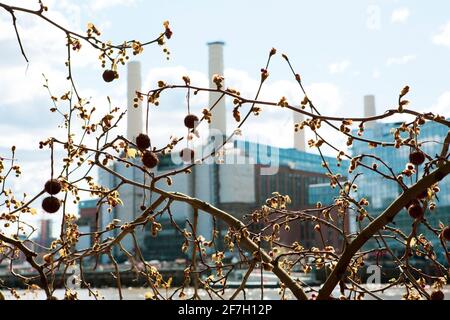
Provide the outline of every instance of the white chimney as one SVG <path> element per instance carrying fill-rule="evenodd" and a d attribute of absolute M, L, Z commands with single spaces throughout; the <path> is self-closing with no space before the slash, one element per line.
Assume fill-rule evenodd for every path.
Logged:
<path fill-rule="evenodd" d="M 127 114 L 127 140 L 133 141 L 139 134 L 144 132 L 144 128 L 143 117 L 144 114 L 141 102 L 138 102 L 138 108 L 134 107 L 135 103 L 134 100 L 136 97 L 136 91 L 141 91 L 141 86 L 142 82 L 141 77 L 141 63 L 136 61 L 128 63 L 127 72 L 127 99 L 128 103 Z"/>
<path fill-rule="evenodd" d="M 209 51 L 209 74 L 210 88 L 217 88 L 213 81 L 213 76 L 217 74 L 223 76 L 224 74 L 224 69 L 223 52 L 224 42 L 217 41 L 208 43 Z M 221 133 L 224 137 L 227 133 L 226 129 L 226 111 L 225 98 L 222 98 L 220 102 L 216 106 L 212 112 L 212 120 L 210 126 L 210 134 L 215 136 Z M 220 98 L 221 94 L 217 93 L 210 93 L 209 102 L 210 107 Z"/>
<path fill-rule="evenodd" d="M 367 118 L 376 116 L 375 96 L 373 95 L 366 95 L 364 98 L 364 118 Z M 373 122 L 367 122 L 366 125 L 367 128 L 371 128 L 374 126 L 375 122 L 371 121 Z"/>
<path fill-rule="evenodd" d="M 301 130 L 298 132 L 294 132 L 294 147 L 296 150 L 305 152 L 306 150 L 305 135 L 305 130 Z M 294 125 L 299 124 L 305 120 L 304 115 L 298 112 L 293 112 L 293 117 Z"/>

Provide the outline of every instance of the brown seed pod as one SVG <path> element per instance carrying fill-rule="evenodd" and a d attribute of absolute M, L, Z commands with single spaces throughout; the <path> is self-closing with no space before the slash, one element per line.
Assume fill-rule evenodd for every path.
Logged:
<path fill-rule="evenodd" d="M 450 241 L 450 226 L 447 226 L 442 232 L 442 238 L 446 240 L 446 241 Z"/>
<path fill-rule="evenodd" d="M 418 202 L 413 202 L 408 208 L 408 212 L 411 217 L 415 219 L 418 219 L 423 218 L 424 214 L 424 210 L 420 203 L 417 201 Z"/>
<path fill-rule="evenodd" d="M 117 78 L 118 78 L 118 73 L 116 71 L 110 70 L 105 70 L 103 74 L 103 79 L 104 81 L 109 83 L 113 81 Z"/>
<path fill-rule="evenodd" d="M 194 161 L 195 156 L 195 152 L 191 149 L 190 148 L 186 148 L 182 150 L 181 149 L 180 156 L 184 163 L 193 163 Z"/>
<path fill-rule="evenodd" d="M 60 208 L 61 204 L 59 200 L 59 199 L 56 198 L 51 196 L 46 198 L 42 201 L 42 208 L 48 213 L 52 214 L 57 212 Z"/>
<path fill-rule="evenodd" d="M 432 292 L 431 296 L 431 300 L 440 301 L 444 300 L 445 298 L 445 297 L 444 293 L 440 290 Z"/>
<path fill-rule="evenodd" d="M 426 159 L 424 153 L 420 151 L 416 151 L 416 152 L 411 153 L 409 158 L 411 163 L 417 166 L 418 166 L 422 165 L 425 161 Z"/>
<path fill-rule="evenodd" d="M 156 167 L 159 163 L 159 161 L 158 156 L 154 153 L 150 151 L 145 151 L 142 157 L 142 161 L 144 165 L 148 168 L 152 169 Z"/>
<path fill-rule="evenodd" d="M 184 122 L 185 126 L 190 129 L 194 129 L 196 124 L 199 120 L 197 116 L 190 114 L 185 117 Z"/>
<path fill-rule="evenodd" d="M 148 135 L 141 133 L 143 134 L 139 134 L 136 139 L 136 143 L 137 147 L 141 150 L 144 150 L 149 148 L 151 143 L 150 144 L 150 139 Z"/>
<path fill-rule="evenodd" d="M 62 187 L 60 182 L 58 180 L 54 179 L 47 181 L 44 188 L 47 193 L 51 195 L 55 195 L 61 192 Z"/>

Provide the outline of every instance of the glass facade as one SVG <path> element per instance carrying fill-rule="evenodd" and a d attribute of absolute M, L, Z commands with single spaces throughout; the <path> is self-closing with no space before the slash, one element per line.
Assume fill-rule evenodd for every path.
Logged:
<path fill-rule="evenodd" d="M 330 183 L 323 183 L 321 184 L 315 184 L 309 186 L 308 204 L 311 206 L 315 206 L 319 202 L 324 206 L 328 206 L 334 203 L 334 200 L 339 197 L 339 188 L 331 188 Z"/>
<path fill-rule="evenodd" d="M 237 140 L 234 144 L 236 149 L 242 150 L 245 154 L 247 156 L 253 159 L 258 164 L 266 166 L 273 166 L 277 164 L 281 167 L 288 167 L 292 169 L 306 172 L 326 174 L 327 170 L 322 167 L 322 159 L 320 155 L 301 151 L 290 148 L 279 148 L 262 144 L 254 143 L 246 141 L 241 141 Z M 342 166 L 338 166 L 337 158 L 328 157 L 324 157 L 331 170 L 336 173 L 340 173 L 344 176 L 347 176 L 348 162 L 343 161 Z"/>
<path fill-rule="evenodd" d="M 358 179 L 358 194 L 360 198 L 366 198 L 370 203 L 369 212 L 375 216 L 383 212 L 401 193 L 401 189 L 396 182 L 387 180 L 370 170 L 359 167 L 355 173 L 364 173 Z M 374 155 L 384 160 L 393 169 L 394 173 L 398 175 L 404 170 L 406 165 L 409 161 L 410 147 L 404 147 L 397 149 L 390 147 L 386 147 L 370 148 L 367 143 L 359 142 L 355 141 L 352 150 L 353 156 L 364 154 Z M 423 151 L 432 156 L 441 153 L 442 145 L 436 142 L 443 141 L 447 134 L 448 128 L 442 125 L 431 122 L 427 122 L 421 129 L 421 133 L 419 137 L 419 142 L 423 143 Z M 438 226 L 440 220 L 447 225 L 449 223 L 450 195 L 450 179 L 445 179 L 439 185 L 441 192 L 439 193 L 438 210 L 426 213 L 427 220 L 434 226 Z M 376 123 L 373 128 L 367 129 L 364 135 L 365 138 L 384 142 L 393 141 L 393 129 L 399 127 L 402 123 Z M 404 209 L 396 218 L 394 222 L 397 227 L 409 235 L 413 221 Z M 439 241 L 435 236 L 431 235 L 429 230 L 423 227 L 418 231 L 433 241 L 435 248 L 439 246 Z M 416 181 L 414 175 L 413 179 L 405 179 L 406 185 L 412 185 Z M 382 164 L 378 163 L 378 169 L 385 173 L 389 172 Z M 367 159 L 362 162 L 370 166 L 376 161 L 372 159 Z M 390 243 L 394 249 L 400 245 L 395 242 Z M 423 173 L 423 168 L 419 168 L 419 178 Z"/>

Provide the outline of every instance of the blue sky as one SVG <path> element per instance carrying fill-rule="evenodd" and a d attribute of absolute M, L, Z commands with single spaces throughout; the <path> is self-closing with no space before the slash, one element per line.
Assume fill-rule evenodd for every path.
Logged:
<path fill-rule="evenodd" d="M 407 84 L 411 86 L 411 108 L 423 111 L 431 111 L 450 116 L 450 3 L 446 1 L 409 1 L 393 0 L 371 1 L 354 0 L 338 1 L 190 1 L 98 0 L 88 1 L 50 0 L 45 2 L 49 7 L 51 17 L 75 30 L 84 31 L 88 22 L 94 22 L 103 32 L 102 38 L 117 41 L 128 39 L 151 39 L 160 31 L 164 20 L 169 20 L 175 35 L 168 44 L 172 53 L 171 60 L 167 62 L 159 47 L 148 47 L 139 59 L 143 64 L 145 89 L 150 89 L 160 78 L 170 82 L 180 82 L 181 75 L 190 74 L 194 84 L 207 85 L 207 41 L 225 40 L 225 74 L 228 85 L 239 88 L 244 94 L 253 95 L 260 69 L 265 63 L 268 51 L 273 47 L 288 55 L 303 79 L 312 97 L 323 113 L 355 116 L 362 115 L 362 100 L 364 94 L 376 94 L 378 114 L 395 105 L 399 91 Z M 8 14 L 0 11 L 0 154 L 5 154 L 13 143 L 19 147 L 18 157 L 25 173 L 24 180 L 13 185 L 18 191 L 35 192 L 42 187 L 34 181 L 44 181 L 48 175 L 48 153 L 36 150 L 39 141 L 57 133 L 58 117 L 48 113 L 50 104 L 42 85 L 41 73 L 45 73 L 56 93 L 60 95 L 68 89 L 65 81 L 64 56 L 65 49 L 63 35 L 35 18 L 19 15 L 19 24 L 27 53 L 31 62 L 28 68 L 20 55 Z M 109 86 L 102 82 L 100 66 L 96 54 L 85 46 L 75 59 L 75 78 L 79 84 L 82 95 L 95 97 L 92 102 L 105 107 L 107 95 L 111 96 L 115 105 L 126 106 L 125 77 Z M 292 115 L 288 113 L 273 113 L 269 111 L 259 119 L 253 119 L 243 133 L 269 143 L 275 141 L 286 148 L 292 145 L 292 132 L 286 125 L 292 125 Z M 164 98 L 162 107 L 150 118 L 155 141 L 165 143 L 174 129 L 167 125 L 167 119 L 181 122 L 185 112 L 183 95 L 180 91 Z M 302 99 L 285 63 L 279 56 L 272 65 L 270 78 L 263 97 L 268 100 L 278 101 L 283 94 L 298 104 Z M 200 97 L 193 105 L 200 111 L 205 105 L 205 98 Z M 10 0 L 4 2 L 32 6 L 33 1 Z"/>

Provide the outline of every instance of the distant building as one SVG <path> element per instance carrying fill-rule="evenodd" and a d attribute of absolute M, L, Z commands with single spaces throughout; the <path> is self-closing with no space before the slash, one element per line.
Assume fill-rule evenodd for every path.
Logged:
<path fill-rule="evenodd" d="M 99 210 L 97 205 L 98 199 L 89 200 L 81 201 L 78 206 L 79 212 L 79 221 L 78 219 L 79 231 L 80 233 L 87 234 L 92 233 L 97 231 L 97 222 L 100 230 L 102 223 L 102 215 L 96 213 L 100 211 Z M 76 249 L 81 250 L 89 248 L 94 242 L 94 234 L 90 237 L 81 237 L 77 245 Z M 98 216 L 98 223 L 97 221 L 97 215 Z"/>
<path fill-rule="evenodd" d="M 372 216 L 376 216 L 383 212 L 402 192 L 397 183 L 385 179 L 379 175 L 369 170 L 360 167 L 357 171 L 364 174 L 358 178 L 358 196 L 361 198 L 366 198 L 370 203 L 369 211 Z M 381 158 L 390 166 L 396 174 L 400 174 L 404 170 L 406 165 L 409 161 L 410 148 L 404 147 L 397 149 L 390 147 L 380 147 L 373 149 L 366 143 L 355 141 L 352 150 L 354 156 L 362 154 L 373 154 Z M 422 149 L 429 155 L 434 156 L 442 151 L 442 145 L 432 141 L 442 141 L 448 132 L 448 128 L 442 125 L 432 122 L 427 122 L 421 129 L 421 133 L 419 138 L 419 142 L 424 142 Z M 438 210 L 426 213 L 426 218 L 433 226 L 438 226 L 440 221 L 448 225 L 449 224 L 450 194 L 450 179 L 445 179 L 439 185 L 441 192 L 439 193 Z M 399 127 L 402 123 L 385 123 L 375 122 L 371 127 L 366 129 L 364 137 L 368 139 L 372 138 L 378 141 L 393 141 L 392 129 Z M 396 218 L 394 222 L 396 227 L 408 234 L 410 233 L 413 221 L 404 209 Z M 421 226 L 418 234 L 423 234 L 433 241 L 434 248 L 439 248 L 440 244 L 438 239 L 426 227 Z M 389 244 L 396 250 L 401 250 L 402 245 L 395 241 L 389 241 Z M 387 169 L 380 163 L 378 169 L 388 174 Z M 367 159 L 363 162 L 371 166 L 376 161 Z M 440 259 L 444 259 L 443 250 L 437 250 Z M 423 173 L 423 165 L 419 171 L 419 178 Z M 405 179 L 406 185 L 411 185 L 410 179 Z M 416 180 L 413 176 L 412 183 Z M 377 245 L 373 241 L 371 245 Z"/>
<path fill-rule="evenodd" d="M 309 195 L 311 185 L 329 183 L 326 171 L 322 166 L 322 158 L 318 155 L 305 152 L 304 132 L 299 132 L 293 140 L 293 148 L 279 148 L 261 144 L 236 140 L 226 145 L 223 157 L 223 164 L 215 162 L 196 165 L 191 174 L 181 174 L 174 177 L 172 186 L 168 186 L 165 180 L 159 182 L 161 188 L 182 193 L 205 201 L 240 218 L 261 207 L 274 191 L 292 198 L 290 209 L 297 210 L 310 208 Z M 173 222 L 166 213 L 159 221 L 163 227 L 157 238 L 153 238 L 150 231 L 139 229 L 136 234 L 138 242 L 146 259 L 171 260 L 184 257 L 180 249 L 184 239 L 171 224 L 176 223 L 179 228 L 190 230 L 185 219 L 191 219 L 194 211 L 186 204 L 175 202 L 171 207 Z M 128 223 L 142 214 L 142 206 L 147 206 L 157 195 L 145 194 L 141 188 L 126 185 L 119 188 L 120 196 L 124 204 L 115 208 L 109 213 L 104 206 L 101 213 L 100 225 L 103 230 L 113 218 Z M 129 108 L 133 111 L 128 116 L 128 139 L 134 140 L 137 134 L 143 132 L 143 119 L 142 108 L 133 108 L 134 91 L 140 90 L 140 66 L 138 62 L 129 63 L 128 80 L 128 90 Z M 226 108 L 224 98 L 215 106 L 213 120 L 210 126 L 210 137 L 208 141 L 213 144 L 220 140 L 226 132 Z M 322 242 L 316 242 L 312 228 L 299 228 L 294 224 L 292 232 L 282 234 L 282 241 L 289 243 L 296 241 L 310 245 L 322 246 Z M 213 74 L 223 74 L 223 42 L 214 42 L 209 44 L 210 56 L 209 70 L 211 80 Z M 226 231 L 226 227 L 209 215 L 200 213 L 198 233 L 210 240 L 215 226 L 223 235 Z M 168 155 L 161 157 L 159 166 L 153 171 L 156 176 L 184 166 L 178 155 Z M 121 163 L 115 162 L 109 168 L 122 176 L 140 183 L 145 183 L 143 171 L 128 168 Z M 111 189 L 115 188 L 121 181 L 107 172 L 100 169 L 99 180 L 102 185 Z M 344 161 L 341 168 L 338 164 L 336 158 L 325 157 L 332 170 L 345 176 L 349 164 Z M 133 253 L 135 249 L 133 237 L 129 236 L 123 239 L 122 243 L 126 249 Z M 327 245 L 337 245 L 336 237 L 332 236 L 326 239 Z M 216 100 L 218 95 L 210 94 L 211 106 Z M 202 151 L 204 155 L 210 153 L 204 150 L 196 150 L 197 158 Z M 120 252 L 117 248 L 115 255 L 120 256 Z M 103 236 L 115 235 L 117 231 Z M 293 117 L 296 122 L 302 118 Z"/>
<path fill-rule="evenodd" d="M 96 225 L 97 213 L 97 205 L 98 199 L 92 199 L 94 200 L 90 200 L 80 201 L 79 206 L 79 219 L 78 223 L 81 225 L 88 225 L 92 227 L 92 229 L 94 229 Z"/>
<path fill-rule="evenodd" d="M 52 221 L 50 220 L 42 219 L 40 222 L 40 227 L 38 235 L 38 237 L 35 241 L 41 246 L 46 247 L 48 248 L 55 239 L 53 238 L 52 231 Z"/>
<path fill-rule="evenodd" d="M 165 186 L 165 180 L 160 182 L 165 190 L 178 192 L 201 199 L 241 219 L 246 215 L 261 207 L 273 192 L 291 196 L 292 202 L 290 209 L 299 210 L 314 207 L 316 203 L 311 203 L 310 186 L 318 184 L 325 185 L 332 203 L 335 191 L 331 189 L 325 170 L 321 165 L 322 161 L 321 156 L 292 149 L 282 149 L 254 143 L 235 141 L 231 151 L 242 159 L 235 164 L 202 164 L 195 167 L 190 175 L 183 174 L 173 177 L 173 186 Z M 143 252 L 147 259 L 173 260 L 183 255 L 180 249 L 184 239 L 171 224 L 173 224 L 166 214 L 159 222 L 164 226 L 157 238 L 153 238 L 149 230 L 137 233 L 137 237 L 142 245 Z M 141 206 L 149 203 L 150 194 L 146 194 L 147 202 L 144 202 L 142 190 L 128 186 L 119 189 L 124 205 L 113 209 L 111 213 L 103 212 L 103 216 L 124 221 L 131 221 L 142 213 Z M 291 232 L 282 232 L 282 240 L 286 243 L 297 241 L 307 246 L 321 246 L 311 224 L 303 222 L 298 224 L 293 222 Z M 193 213 L 191 208 L 184 204 L 174 203 L 171 210 L 174 218 L 179 227 L 189 229 L 185 220 L 191 218 Z M 198 232 L 208 239 L 212 234 L 214 220 L 210 215 L 200 213 Z M 261 149 L 276 153 L 277 165 L 277 173 L 272 175 L 262 174 L 269 168 L 263 158 Z M 154 173 L 158 175 L 182 167 L 182 165 L 176 165 L 169 156 L 165 156 Z M 135 181 L 142 181 L 136 171 L 116 163 L 112 169 L 125 177 L 135 174 Z M 345 174 L 348 163 L 343 162 L 343 167 L 338 167 L 335 158 L 325 157 L 334 171 Z M 341 239 L 331 233 L 326 239 L 326 245 L 339 246 Z M 124 238 L 124 243 L 131 251 L 134 246 L 131 239 Z M 224 234 L 227 229 L 221 222 L 216 222 L 216 227 Z M 107 186 L 111 188 L 118 184 L 114 184 Z"/>

